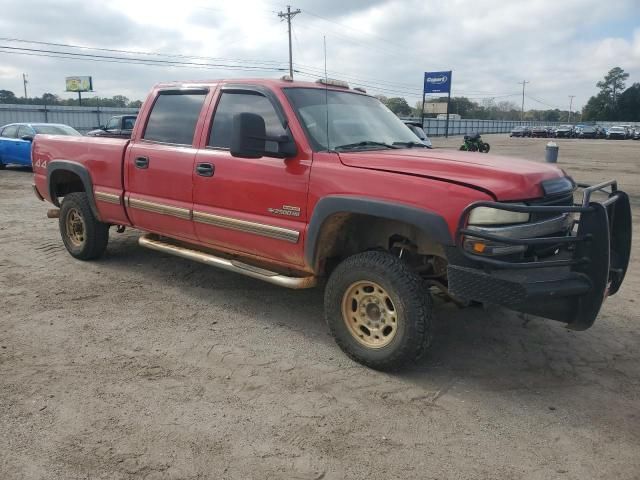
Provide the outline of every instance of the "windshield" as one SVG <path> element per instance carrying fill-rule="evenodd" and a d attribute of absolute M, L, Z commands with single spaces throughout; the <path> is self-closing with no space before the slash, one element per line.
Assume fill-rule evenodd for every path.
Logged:
<path fill-rule="evenodd" d="M 399 148 L 403 146 L 422 145 L 419 138 L 393 113 L 376 98 L 355 93 L 313 88 L 286 88 L 285 92 L 306 132 L 314 150 L 338 150 Z M 329 118 L 327 123 L 327 110 Z"/>
<path fill-rule="evenodd" d="M 64 125 L 33 125 L 33 128 L 37 134 L 61 135 L 76 136 L 82 136 L 79 132 L 72 128 L 68 126 Z"/>

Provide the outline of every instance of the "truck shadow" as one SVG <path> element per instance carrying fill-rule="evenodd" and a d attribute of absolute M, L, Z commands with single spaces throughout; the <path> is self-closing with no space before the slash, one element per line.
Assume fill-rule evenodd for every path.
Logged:
<path fill-rule="evenodd" d="M 323 293 L 321 288 L 293 291 L 270 285 L 263 282 L 160 253 L 149 251 L 137 246 L 137 232 L 112 237 L 107 257 L 100 265 L 109 270 L 130 269 L 132 264 L 138 265 L 140 275 L 165 288 L 176 288 L 194 300 L 210 303 L 220 302 L 218 294 L 223 291 L 224 304 L 231 310 L 238 309 L 267 326 L 274 325 L 299 333 L 323 349 L 335 349 L 335 356 L 326 357 L 318 368 L 322 371 L 334 371 L 342 365 L 348 377 L 365 375 L 369 383 L 403 382 L 412 385 L 412 389 L 425 392 L 425 404 L 436 405 L 442 396 L 462 386 L 469 391 L 491 392 L 523 403 L 539 402 L 552 406 L 560 402 L 568 402 L 596 415 L 604 398 L 624 399 L 635 396 L 640 377 L 636 363 L 635 347 L 640 341 L 640 336 L 636 331 L 614 323 L 615 317 L 605 309 L 595 326 L 587 332 L 572 332 L 561 323 L 522 315 L 496 307 L 472 307 L 463 309 L 436 299 L 434 326 L 434 341 L 427 354 L 414 365 L 394 374 L 379 374 L 346 360 L 329 335 L 323 316 Z"/>

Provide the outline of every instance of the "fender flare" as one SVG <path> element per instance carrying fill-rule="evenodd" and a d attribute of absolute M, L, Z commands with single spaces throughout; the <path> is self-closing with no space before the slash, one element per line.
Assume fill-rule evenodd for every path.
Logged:
<path fill-rule="evenodd" d="M 55 206 L 60 207 L 60 204 L 56 195 L 54 186 L 52 182 L 52 176 L 57 171 L 68 171 L 77 175 L 80 179 L 83 185 L 88 198 L 89 204 L 94 215 L 100 221 L 100 216 L 95 203 L 92 180 L 88 170 L 85 166 L 75 162 L 67 160 L 52 160 L 47 165 L 47 182 L 49 197 Z"/>
<path fill-rule="evenodd" d="M 401 221 L 414 226 L 426 234 L 435 242 L 444 246 L 453 246 L 454 242 L 447 223 L 441 215 L 431 211 L 389 201 L 364 197 L 336 195 L 322 198 L 317 202 L 307 229 L 304 256 L 306 264 L 315 268 L 318 248 L 317 244 L 324 222 L 332 215 L 338 213 L 346 213 L 363 214 L 386 219 Z"/>

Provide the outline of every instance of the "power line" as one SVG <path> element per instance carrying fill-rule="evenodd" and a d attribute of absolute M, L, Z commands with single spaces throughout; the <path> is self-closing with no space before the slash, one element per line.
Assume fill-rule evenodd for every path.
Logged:
<path fill-rule="evenodd" d="M 222 68 L 230 70 L 259 71 L 287 71 L 283 68 L 242 65 L 219 64 L 188 62 L 169 61 L 145 59 L 97 55 L 83 54 L 72 52 L 64 52 L 40 49 L 30 49 L 4 46 L 0 44 L 0 53 L 18 54 L 22 55 L 69 59 L 74 60 L 84 60 L 109 63 L 117 63 L 152 66 L 178 67 L 187 68 L 213 70 Z"/>
<path fill-rule="evenodd" d="M 526 97 L 536 102 L 549 107 L 557 109 L 561 109 L 560 108 L 558 105 L 554 105 L 541 99 L 537 98 L 536 97 L 529 94 L 527 94 Z"/>
<path fill-rule="evenodd" d="M 327 18 L 310 11 L 308 9 L 304 9 L 304 13 L 329 23 L 335 24 L 343 29 L 347 29 L 356 32 L 360 33 L 373 38 L 376 38 L 380 41 L 388 44 L 400 49 L 405 53 L 409 48 L 406 46 L 401 45 L 384 38 L 368 32 L 363 31 Z"/>
<path fill-rule="evenodd" d="M 117 49 L 98 47 L 39 41 L 6 37 L 0 37 L 0 41 L 4 41 L 24 43 L 39 45 L 44 45 L 54 47 L 60 47 L 86 50 L 101 51 L 115 53 L 121 53 L 135 55 L 156 56 L 170 58 L 179 58 L 201 60 L 215 61 L 252 62 L 257 64 L 276 65 L 282 65 L 283 61 L 267 60 L 260 60 L 216 57 L 188 55 L 172 53 L 153 52 L 132 50 Z"/>

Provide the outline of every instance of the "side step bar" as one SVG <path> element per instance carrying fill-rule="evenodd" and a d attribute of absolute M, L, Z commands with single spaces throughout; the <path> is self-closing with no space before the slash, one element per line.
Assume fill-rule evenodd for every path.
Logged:
<path fill-rule="evenodd" d="M 317 282 L 316 276 L 298 277 L 292 277 L 286 276 L 232 259 L 227 259 L 207 253 L 161 241 L 156 235 L 150 234 L 145 234 L 139 238 L 139 245 L 154 250 L 167 253 L 244 275 L 271 283 L 276 285 L 293 289 L 301 289 L 314 287 Z"/>

